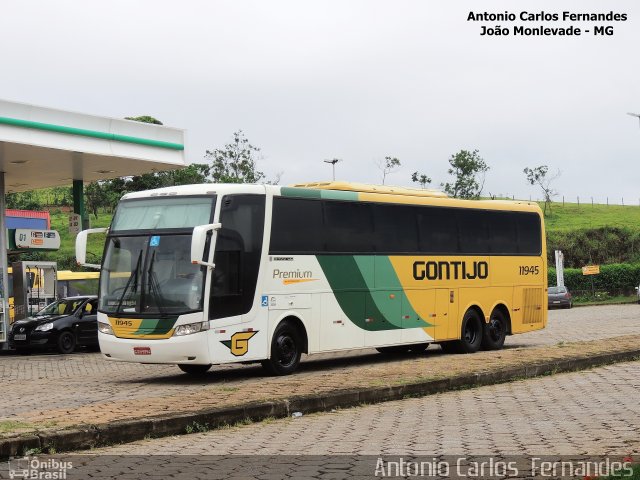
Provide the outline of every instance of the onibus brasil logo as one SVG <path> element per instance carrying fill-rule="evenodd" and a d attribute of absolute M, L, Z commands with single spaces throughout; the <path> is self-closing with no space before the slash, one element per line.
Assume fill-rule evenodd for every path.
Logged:
<path fill-rule="evenodd" d="M 52 458 L 45 460 L 41 460 L 37 457 L 26 456 L 22 458 L 11 458 L 8 463 L 9 471 L 9 478 L 14 479 L 40 479 L 63 480 L 67 478 L 67 471 L 73 468 L 72 462 Z"/>

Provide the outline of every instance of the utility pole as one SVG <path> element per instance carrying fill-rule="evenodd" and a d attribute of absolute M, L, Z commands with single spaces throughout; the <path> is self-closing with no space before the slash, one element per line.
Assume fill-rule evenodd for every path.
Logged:
<path fill-rule="evenodd" d="M 335 181 L 335 164 L 343 160 L 336 158 L 329 160 L 324 160 L 325 163 L 332 164 L 333 181 Z"/>

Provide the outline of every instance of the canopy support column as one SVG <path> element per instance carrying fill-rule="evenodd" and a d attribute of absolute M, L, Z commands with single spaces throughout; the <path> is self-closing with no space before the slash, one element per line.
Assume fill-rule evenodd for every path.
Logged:
<path fill-rule="evenodd" d="M 8 264 L 8 257 L 7 253 L 8 247 L 8 243 L 6 223 L 6 210 L 5 187 L 5 172 L 0 172 L 0 263 L 2 291 L 2 296 L 0 300 L 1 304 L 2 313 L 0 313 L 0 349 L 8 349 L 9 308 L 8 299 L 9 295 Z"/>
<path fill-rule="evenodd" d="M 81 224 L 83 230 L 90 228 L 89 225 L 89 220 L 86 215 L 84 202 L 83 187 L 83 180 L 73 180 L 73 203 L 74 213 L 79 214 L 81 218 Z"/>

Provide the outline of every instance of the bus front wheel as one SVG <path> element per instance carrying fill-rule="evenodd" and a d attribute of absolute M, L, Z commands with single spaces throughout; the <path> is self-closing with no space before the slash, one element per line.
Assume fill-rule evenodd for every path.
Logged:
<path fill-rule="evenodd" d="M 269 374 L 274 375 L 286 375 L 294 372 L 299 365 L 302 351 L 302 339 L 298 328 L 290 322 L 285 321 L 278 325 L 273 335 L 271 346 L 271 354 L 269 359 L 262 361 L 262 365 Z"/>

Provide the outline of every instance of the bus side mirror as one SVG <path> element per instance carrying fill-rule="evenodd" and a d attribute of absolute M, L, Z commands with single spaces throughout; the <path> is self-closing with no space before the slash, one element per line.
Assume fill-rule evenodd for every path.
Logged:
<path fill-rule="evenodd" d="M 107 231 L 107 228 L 96 228 L 81 231 L 77 234 L 75 247 L 76 253 L 76 260 L 78 265 L 82 266 L 96 269 L 100 269 L 102 265 L 96 264 L 92 264 L 86 263 L 87 238 L 89 234 L 98 233 L 103 233 Z"/>
<path fill-rule="evenodd" d="M 193 231 L 191 247 L 191 263 L 206 266 L 212 269 L 215 268 L 215 265 L 204 260 L 203 259 L 208 233 L 212 231 L 215 236 L 215 232 L 221 228 L 221 223 L 216 223 L 212 224 L 196 226 Z M 211 245 L 213 249 L 214 241 L 214 236 L 212 236 Z"/>

